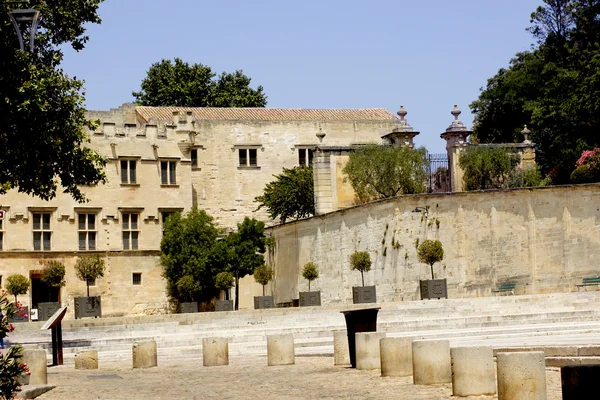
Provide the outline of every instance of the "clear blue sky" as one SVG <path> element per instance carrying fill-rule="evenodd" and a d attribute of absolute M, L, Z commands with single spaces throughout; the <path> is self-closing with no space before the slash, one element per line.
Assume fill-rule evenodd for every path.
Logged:
<path fill-rule="evenodd" d="M 444 152 L 445 142 L 438 137 L 452 121 L 451 110 L 454 103 L 464 111 L 461 118 L 470 128 L 473 120 L 467 105 L 477 98 L 480 89 L 516 52 L 529 49 L 534 40 L 525 28 L 529 26 L 529 15 L 542 1 L 538 0 L 449 0 L 411 1 L 307 0 L 296 2 L 281 0 L 227 1 L 174 0 L 169 2 L 148 0 L 107 0 L 98 8 L 103 24 L 89 26 L 90 41 L 82 52 L 67 51 L 63 65 L 68 74 L 86 81 L 86 107 L 93 110 L 106 110 L 134 100 L 130 92 L 137 90 L 151 64 L 165 58 L 179 57 L 188 62 L 210 65 L 216 73 L 241 69 L 252 79 L 252 86 L 262 85 L 268 97 L 268 107 L 299 108 L 367 108 L 382 107 L 394 112 L 403 104 L 408 112 L 407 120 L 420 133 L 415 142 L 433 152 Z"/>

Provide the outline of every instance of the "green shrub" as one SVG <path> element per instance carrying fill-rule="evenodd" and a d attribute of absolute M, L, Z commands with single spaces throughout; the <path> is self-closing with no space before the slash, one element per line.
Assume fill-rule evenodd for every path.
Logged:
<path fill-rule="evenodd" d="M 430 265 L 431 271 L 432 279 L 434 279 L 433 265 L 437 262 L 443 260 L 444 253 L 442 245 L 439 240 L 425 240 L 418 248 L 418 253 L 417 253 L 419 261 Z"/>
<path fill-rule="evenodd" d="M 361 272 L 362 286 L 364 286 L 364 272 L 370 271 L 372 263 L 370 256 L 368 252 L 361 252 L 355 251 L 350 257 L 351 270 L 357 270 Z"/>
<path fill-rule="evenodd" d="M 28 279 L 24 276 L 20 274 L 16 274 L 14 275 L 10 275 L 7 279 L 6 288 L 7 292 L 15 297 L 15 302 L 17 302 L 18 295 L 22 295 L 28 293 L 30 283 Z"/>
<path fill-rule="evenodd" d="M 318 269 L 317 265 L 311 262 L 304 264 L 304 266 L 302 272 L 302 276 L 306 279 L 308 280 L 309 284 L 308 290 L 310 293 L 310 288 L 311 282 L 319 277 Z"/>
<path fill-rule="evenodd" d="M 226 299 L 229 300 L 229 289 L 234 286 L 235 278 L 232 272 L 224 271 L 217 274 L 215 278 L 215 285 L 217 289 L 225 291 Z"/>
<path fill-rule="evenodd" d="M 178 292 L 180 295 L 180 299 L 184 302 L 192 302 L 196 300 L 201 290 L 200 286 L 191 275 L 185 275 L 178 280 L 176 284 Z"/>
<path fill-rule="evenodd" d="M 265 286 L 272 280 L 274 273 L 273 269 L 269 266 L 263 264 L 255 269 L 253 274 L 255 281 L 263 286 L 263 297 L 265 294 Z"/>
<path fill-rule="evenodd" d="M 571 182 L 576 184 L 580 184 L 597 182 L 598 180 L 597 176 L 593 171 L 590 165 L 583 165 L 578 167 L 571 173 L 570 178 Z"/>

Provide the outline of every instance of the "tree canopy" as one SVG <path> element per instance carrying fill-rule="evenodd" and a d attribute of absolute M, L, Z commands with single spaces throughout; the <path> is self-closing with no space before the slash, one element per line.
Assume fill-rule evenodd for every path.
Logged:
<path fill-rule="evenodd" d="M 216 80 L 211 68 L 202 64 L 189 64 L 176 57 L 173 61 L 165 59 L 156 63 L 152 64 L 141 84 L 141 91 L 131 93 L 140 105 L 149 106 L 209 107 L 266 107 L 267 99 L 262 86 L 252 89 L 250 85 L 251 79 L 238 70 L 233 73 L 222 72 Z"/>
<path fill-rule="evenodd" d="M 79 189 L 78 185 L 92 185 L 105 181 L 104 167 L 105 159 L 84 145 L 89 140 L 84 127 L 92 127 L 93 123 L 86 120 L 85 113 L 82 81 L 68 77 L 60 67 L 64 46 L 70 46 L 78 51 L 83 49 L 89 38 L 85 34 L 85 24 L 102 22 L 97 13 L 98 6 L 104 0 L 70 0 L 58 2 L 35 2 L 20 6 L 24 8 L 34 6 L 43 16 L 35 40 L 34 54 L 20 51 L 17 37 L 4 6 L 0 11 L 0 108 L 0 196 L 11 188 L 46 200 L 53 198 L 59 186 L 78 201 L 84 201 L 85 197 Z"/>
<path fill-rule="evenodd" d="M 343 170 L 355 192 L 358 201 L 363 202 L 405 194 L 421 193 L 425 191 L 427 158 L 425 148 L 414 149 L 384 145 L 369 144 L 360 147 L 351 153 L 348 162 Z"/>
<path fill-rule="evenodd" d="M 554 183 L 568 183 L 571 172 L 575 169 L 575 163 L 583 151 L 598 146 L 600 139 L 597 134 L 600 124 L 600 65 L 600 0 L 545 0 L 543 5 L 532 13 L 530 30 L 537 42 L 537 46 L 530 51 L 518 53 L 511 61 L 509 67 L 500 69 L 497 74 L 488 80 L 486 87 L 482 89 L 479 98 L 470 105 L 477 122 L 474 129 L 476 139 L 485 143 L 522 141 L 521 130 L 525 123 L 532 129 L 532 140 L 538 145 L 537 158 L 544 174 L 550 174 Z"/>
<path fill-rule="evenodd" d="M 364 272 L 370 271 L 372 263 L 369 252 L 361 252 L 355 251 L 350 257 L 351 270 L 357 270 L 361 273 L 362 285 L 364 287 Z"/>
<path fill-rule="evenodd" d="M 435 263 L 443 260 L 444 254 L 442 243 L 438 240 L 426 240 L 419 245 L 418 249 L 417 254 L 419 261 L 429 265 L 431 270 L 432 279 L 435 279 L 434 275 L 433 266 Z"/>
<path fill-rule="evenodd" d="M 78 258 L 74 267 L 76 274 L 78 278 L 86 283 L 87 295 L 89 298 L 89 289 L 91 281 L 94 281 L 98 278 L 104 276 L 105 268 L 105 261 L 98 255 L 85 255 Z"/>
<path fill-rule="evenodd" d="M 284 168 L 282 173 L 274 176 L 277 179 L 267 184 L 262 195 L 255 198 L 255 201 L 259 203 L 257 210 L 263 207 L 267 208 L 270 218 L 274 219 L 279 218 L 283 224 L 289 219 L 299 219 L 309 217 L 315 214 L 314 191 L 314 184 L 313 171 L 312 167 L 299 166 L 290 169 Z"/>

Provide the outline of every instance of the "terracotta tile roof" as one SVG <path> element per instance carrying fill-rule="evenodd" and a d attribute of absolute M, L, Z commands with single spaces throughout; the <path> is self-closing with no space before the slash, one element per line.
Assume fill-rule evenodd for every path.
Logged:
<path fill-rule="evenodd" d="M 154 107 L 140 106 L 136 108 L 137 115 L 147 122 L 151 119 L 155 121 L 172 121 L 174 111 L 191 111 L 197 120 L 215 120 L 266 121 L 287 121 L 291 120 L 302 121 L 385 121 L 389 122 L 398 120 L 396 116 L 386 109 L 381 108 L 363 109 L 294 109 L 272 108 L 195 108 L 173 107 Z"/>

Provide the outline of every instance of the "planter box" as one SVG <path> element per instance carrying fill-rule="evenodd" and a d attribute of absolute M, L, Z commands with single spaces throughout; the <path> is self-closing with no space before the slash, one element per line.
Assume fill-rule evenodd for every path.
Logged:
<path fill-rule="evenodd" d="M 254 309 L 259 309 L 274 308 L 274 300 L 273 296 L 255 296 L 254 299 Z"/>
<path fill-rule="evenodd" d="M 321 302 L 320 291 L 312 291 L 310 292 L 300 292 L 299 295 L 299 304 L 301 307 L 304 306 L 320 306 Z"/>
<path fill-rule="evenodd" d="M 447 293 L 447 279 L 436 279 L 434 280 L 420 280 L 420 285 L 421 299 L 444 298 L 448 298 Z"/>
<path fill-rule="evenodd" d="M 234 301 L 232 300 L 219 300 L 215 302 L 215 311 L 233 311 L 234 307 Z"/>
<path fill-rule="evenodd" d="M 180 303 L 180 313 L 197 313 L 198 311 L 198 303 L 196 302 L 182 302 L 184 303 Z"/>
<path fill-rule="evenodd" d="M 359 287 L 353 287 L 353 303 L 355 304 L 368 303 L 372 303 L 376 302 L 376 286 L 361 286 Z"/>
<path fill-rule="evenodd" d="M 29 320 L 29 309 L 28 305 L 23 307 L 23 311 L 27 316 L 28 317 L 24 317 L 19 314 L 18 313 L 13 316 L 10 319 L 9 317 L 9 322 L 28 322 Z"/>
<path fill-rule="evenodd" d="M 91 297 L 75 297 L 75 318 L 77 319 L 87 317 L 101 317 L 101 296 L 93 296 Z"/>
<path fill-rule="evenodd" d="M 39 303 L 38 306 L 38 321 L 47 321 L 57 310 L 61 308 L 61 303 L 59 302 L 47 302 L 45 303 Z"/>

